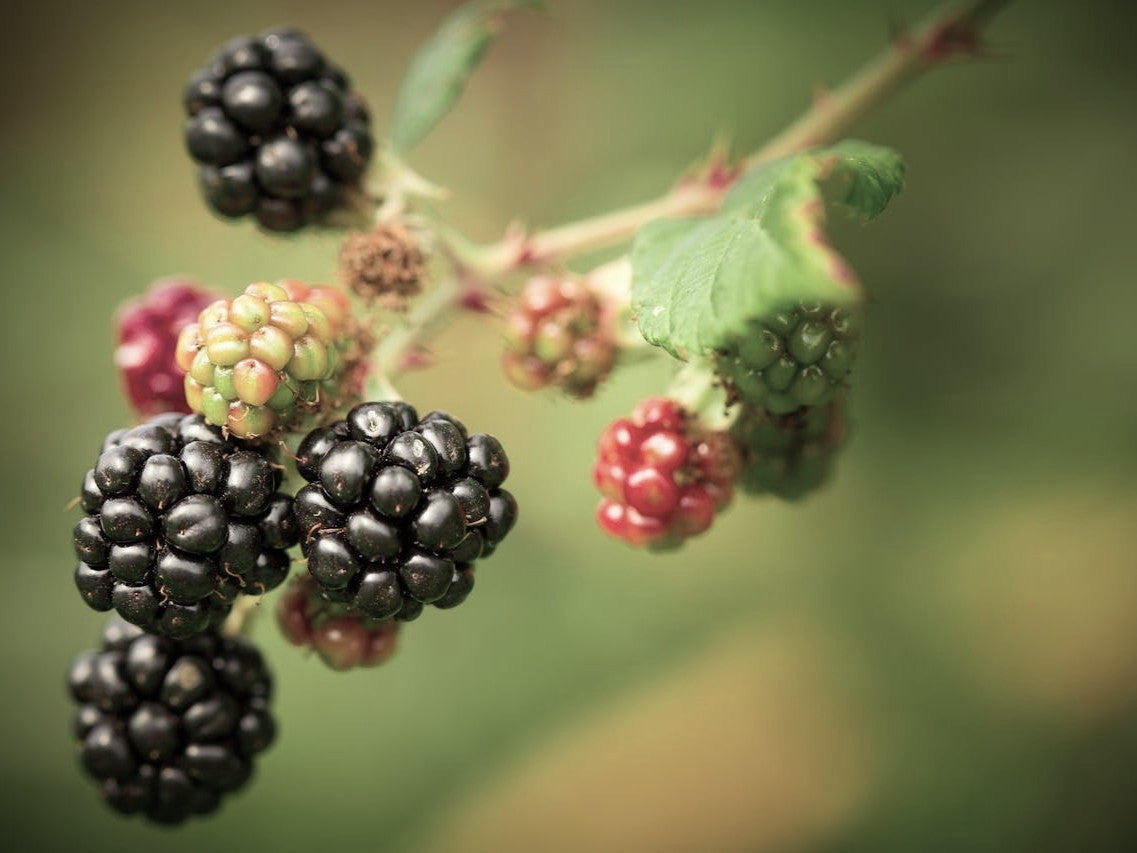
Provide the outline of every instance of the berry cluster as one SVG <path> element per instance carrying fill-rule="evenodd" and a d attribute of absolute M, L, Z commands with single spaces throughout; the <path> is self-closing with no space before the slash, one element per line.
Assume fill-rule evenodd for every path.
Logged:
<path fill-rule="evenodd" d="M 86 472 L 80 500 L 86 515 L 74 527 L 73 544 L 79 563 L 75 573 L 76 586 L 89 606 L 102 612 L 114 608 L 124 619 L 153 632 L 181 639 L 218 626 L 241 591 L 261 593 L 282 583 L 291 565 L 285 550 L 298 541 L 291 497 L 277 492 L 282 477 L 264 451 L 236 446 L 199 416 L 166 413 L 133 428 L 109 434 L 94 468 Z"/>
<path fill-rule="evenodd" d="M 354 376 L 358 345 L 348 325 L 350 307 L 345 294 L 331 287 L 311 287 L 286 279 L 276 284 L 254 283 L 233 300 L 216 300 L 201 312 L 197 323 L 185 326 L 177 342 L 177 365 L 185 372 L 184 389 L 190 408 L 238 437 L 249 439 L 261 437 L 277 428 L 291 426 L 294 418 L 340 398 L 345 364 L 353 364 L 347 373 Z"/>
<path fill-rule="evenodd" d="M 704 428 L 671 399 L 656 397 L 641 401 L 630 419 L 618 419 L 608 426 L 598 442 L 598 457 L 593 468 L 593 479 L 603 497 L 596 514 L 603 530 L 635 547 L 672 548 L 710 528 L 716 512 L 728 505 L 732 496 L 732 484 L 739 471 L 738 451 L 729 435 Z"/>
<path fill-rule="evenodd" d="M 358 667 L 375 667 L 389 659 L 396 649 L 400 623 L 392 620 L 374 620 L 356 612 L 346 605 L 328 601 L 311 575 L 304 575 L 291 584 L 281 597 L 276 611 L 278 624 L 288 640 L 294 645 L 313 649 L 325 664 L 335 670 L 346 670 Z"/>
<path fill-rule="evenodd" d="M 244 786 L 251 776 L 253 758 L 273 742 L 276 727 L 268 708 L 272 686 L 271 677 L 258 651 L 244 640 L 207 633 L 182 642 L 155 636 L 115 619 L 105 629 L 100 650 L 83 653 L 74 661 L 69 674 L 70 691 L 79 705 L 73 724 L 83 767 L 99 783 L 106 802 L 123 814 L 141 813 L 160 823 L 179 823 L 191 815 L 204 815 L 217 810 L 223 796 Z"/>
<path fill-rule="evenodd" d="M 760 407 L 773 415 L 784 415 L 806 406 L 824 406 L 829 404 L 840 389 L 852 366 L 857 335 L 856 316 L 853 310 L 812 305 L 799 305 L 772 314 L 754 324 L 753 333 L 745 337 L 735 347 L 717 354 L 717 370 L 734 398 L 752 406 Z"/>
<path fill-rule="evenodd" d="M 460 422 L 442 412 L 432 412 L 420 419 L 414 409 L 405 403 L 370 402 L 354 407 L 343 421 L 308 433 L 297 450 L 297 470 L 310 483 L 296 494 L 295 514 L 309 571 L 330 601 L 350 604 L 356 611 L 373 619 L 414 620 L 428 603 L 444 609 L 459 605 L 473 588 L 473 561 L 491 553 L 514 525 L 518 508 L 512 495 L 501 487 L 509 472 L 509 462 L 498 440 L 484 433 L 470 434 Z"/>
<path fill-rule="evenodd" d="M 190 281 L 173 279 L 156 283 L 145 296 L 122 307 L 117 316 L 117 343 L 114 358 L 126 396 L 139 415 L 145 417 L 168 411 L 189 413 L 183 390 L 183 373 L 176 364 L 175 354 L 177 335 L 186 325 L 195 321 L 202 310 L 219 296 Z"/>
<path fill-rule="evenodd" d="M 786 415 L 772 415 L 760 409 L 744 408 L 732 429 L 732 434 L 743 450 L 744 464 L 738 481 L 741 488 L 749 494 L 772 494 L 788 500 L 800 499 L 823 484 L 832 471 L 837 453 L 846 436 L 843 395 L 839 395 L 832 403 L 823 407 L 804 407 Z"/>
<path fill-rule="evenodd" d="M 368 111 L 362 99 L 351 92 L 346 73 L 326 60 L 322 53 L 299 31 L 279 28 L 255 37 L 238 37 L 221 48 L 209 65 L 192 76 L 184 92 L 184 105 L 189 117 L 185 126 L 185 141 L 190 154 L 198 164 L 198 181 L 207 204 L 217 213 L 228 218 L 253 214 L 264 229 L 291 232 L 345 204 L 347 189 L 356 186 L 367 167 L 374 148 Z"/>
<path fill-rule="evenodd" d="M 526 391 L 557 385 L 573 398 L 588 398 L 612 369 L 617 350 L 610 318 L 601 299 L 584 283 L 572 277 L 539 276 L 528 281 L 506 322 L 506 350 L 503 360 L 504 373 L 513 384 Z"/>

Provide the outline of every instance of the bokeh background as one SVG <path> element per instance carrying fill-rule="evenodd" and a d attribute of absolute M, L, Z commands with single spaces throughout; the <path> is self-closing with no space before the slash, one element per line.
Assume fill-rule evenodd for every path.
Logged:
<path fill-rule="evenodd" d="M 260 761 L 257 779 L 215 818 L 168 832 L 118 818 L 103 808 L 75 762 L 63 675 L 73 655 L 95 642 L 103 618 L 83 607 L 72 587 L 68 504 L 105 433 L 129 418 L 111 370 L 111 310 L 159 276 L 185 272 L 233 293 L 254 279 L 331 277 L 337 238 L 279 239 L 211 219 L 199 202 L 180 138 L 182 81 L 228 36 L 287 22 L 301 27 L 351 71 L 382 124 L 403 66 L 450 2 L 74 2 L 5 3 L 0 36 L 0 269 L 3 279 L 0 633 L 4 845 L 13 850 L 938 850 L 1122 850 L 1137 844 L 1137 360 L 1133 220 L 1137 87 L 1132 3 L 1013 3 L 990 29 L 991 60 L 934 72 L 862 123 L 856 135 L 898 147 L 909 161 L 908 186 L 877 224 L 835 226 L 836 240 L 872 289 L 869 329 L 855 377 L 855 432 L 832 485 L 804 505 L 739 500 L 708 535 L 673 556 L 644 556 L 603 537 L 592 523 L 592 436 L 667 379 L 664 364 L 627 369 L 587 406 L 511 390 L 499 375 L 496 328 L 464 320 L 437 342 L 438 367 L 400 379 L 400 390 L 423 408 L 448 408 L 509 447 L 523 520 L 460 610 L 428 614 L 404 632 L 399 655 L 381 670 L 337 676 L 282 642 L 267 611 L 253 628 L 278 674 L 279 743 Z M 412 159 L 418 169 L 455 190 L 450 213 L 475 236 L 490 240 L 516 215 L 545 225 L 655 195 L 723 131 L 747 151 L 796 115 L 817 83 L 835 82 L 882 44 L 891 26 L 922 16 L 924 0 L 698 0 L 561 1 L 544 14 L 518 14 L 457 109 Z"/>

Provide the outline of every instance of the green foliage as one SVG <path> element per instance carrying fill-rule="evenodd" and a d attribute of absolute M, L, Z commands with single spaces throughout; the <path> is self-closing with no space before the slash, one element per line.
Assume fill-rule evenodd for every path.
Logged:
<path fill-rule="evenodd" d="M 488 0 L 466 4 L 450 16 L 427 42 L 422 45 L 413 59 L 398 90 L 388 129 L 388 143 L 395 152 L 405 152 L 422 140 L 460 98 L 469 77 L 484 57 L 497 33 L 503 13 L 514 8 L 541 6 L 540 0 Z"/>
<path fill-rule="evenodd" d="M 865 220 L 878 215 L 902 186 L 904 171 L 899 155 L 889 149 L 855 141 L 849 141 L 783 158 L 747 172 L 729 192 L 719 214 L 711 218 L 652 221 L 637 233 L 632 252 L 633 278 L 632 303 L 643 338 L 682 359 L 708 354 L 748 335 L 752 322 L 791 305 L 809 302 L 835 306 L 856 304 L 862 296 L 859 281 L 844 259 L 829 245 L 824 231 L 826 192 L 831 203 Z"/>

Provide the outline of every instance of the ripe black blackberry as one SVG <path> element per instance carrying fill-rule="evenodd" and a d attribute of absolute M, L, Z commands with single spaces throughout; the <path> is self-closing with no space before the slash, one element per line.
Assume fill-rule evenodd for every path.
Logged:
<path fill-rule="evenodd" d="M 240 217 L 251 213 L 268 231 L 293 231 L 345 204 L 346 190 L 357 185 L 368 165 L 374 148 L 367 106 L 351 89 L 345 72 L 330 63 L 303 33 L 290 29 L 275 29 L 254 37 L 238 37 L 223 46 L 208 66 L 194 74 L 185 88 L 184 104 L 189 117 L 185 126 L 185 143 L 198 168 L 199 186 L 209 207 L 224 217 Z"/>
<path fill-rule="evenodd" d="M 309 482 L 295 497 L 295 514 L 309 571 L 328 600 L 345 603 L 373 619 L 414 620 L 428 603 L 444 609 L 459 605 L 473 588 L 473 561 L 492 553 L 516 521 L 517 505 L 512 495 L 500 487 L 510 471 L 507 457 L 498 440 L 486 434 L 468 434 L 463 424 L 446 414 L 434 411 L 419 419 L 414 408 L 404 403 L 368 402 L 355 407 L 343 421 L 308 433 L 298 449 L 297 471 Z"/>
<path fill-rule="evenodd" d="M 199 415 L 166 413 L 140 426 L 108 434 L 97 462 L 83 480 L 81 503 L 87 514 L 74 528 L 73 543 L 79 561 L 75 583 L 87 604 L 99 612 L 114 608 L 124 619 L 155 633 L 181 639 L 217 626 L 230 609 L 233 599 L 241 592 L 260 594 L 282 583 L 291 565 L 286 549 L 298 541 L 291 497 L 277 492 L 282 477 L 264 450 L 232 443 Z"/>
<path fill-rule="evenodd" d="M 116 618 L 105 627 L 101 650 L 83 653 L 74 661 L 69 674 L 70 691 L 79 705 L 73 724 L 83 767 L 99 784 L 108 805 L 125 814 L 141 813 L 159 823 L 178 823 L 191 816 L 215 812 L 223 796 L 244 786 L 251 776 L 253 757 L 272 743 L 276 727 L 268 708 L 273 681 L 258 650 L 245 640 L 208 633 L 181 642 L 149 634 Z"/>

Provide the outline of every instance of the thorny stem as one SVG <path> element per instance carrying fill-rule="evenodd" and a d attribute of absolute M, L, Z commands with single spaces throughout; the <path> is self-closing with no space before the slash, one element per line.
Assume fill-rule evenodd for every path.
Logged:
<path fill-rule="evenodd" d="M 961 54 L 977 53 L 981 28 L 1008 0 L 970 0 L 945 6 L 912 31 L 898 33 L 888 48 L 850 77 L 844 84 L 816 98 L 811 108 L 761 148 L 743 160 L 741 171 L 807 148 L 836 141 L 860 118 L 923 72 Z M 617 211 L 527 235 L 514 230 L 496 243 L 478 247 L 458 246 L 459 259 L 480 276 L 490 279 L 521 269 L 557 263 L 568 257 L 625 242 L 644 224 L 658 218 L 705 215 L 716 210 L 730 182 L 717 180 L 699 183 L 682 183 L 660 198 Z"/>
<path fill-rule="evenodd" d="M 757 151 L 742 160 L 737 169 L 712 168 L 699 178 L 684 181 L 657 199 L 594 217 L 532 233 L 513 225 L 498 242 L 481 246 L 445 225 L 436 231 L 442 248 L 455 264 L 457 279 L 441 283 L 413 309 L 406 323 L 387 336 L 376 351 L 374 369 L 385 376 L 398 368 L 404 354 L 441 321 L 442 317 L 458 307 L 459 282 L 483 289 L 497 279 L 519 271 L 557 264 L 571 257 L 626 242 L 646 223 L 661 218 L 707 215 L 716 212 L 732 180 L 751 168 L 804 149 L 838 140 L 860 118 L 925 71 L 960 55 L 977 55 L 980 51 L 979 35 L 986 23 L 1010 0 L 967 0 L 942 7 L 914 29 L 895 34 L 889 47 L 836 88 L 816 97 L 811 108 Z M 421 179 L 415 174 L 404 189 L 410 190 Z"/>

